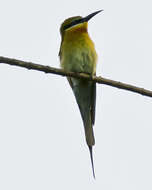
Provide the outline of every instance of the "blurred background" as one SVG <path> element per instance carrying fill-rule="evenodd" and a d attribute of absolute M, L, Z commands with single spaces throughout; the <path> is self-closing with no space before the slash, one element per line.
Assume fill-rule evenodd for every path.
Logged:
<path fill-rule="evenodd" d="M 152 185 L 151 181 L 152 177 L 152 119 L 151 115 L 152 111 L 152 99 L 134 93 L 103 85 L 97 85 L 97 95 L 96 122 L 94 127 L 96 142 L 94 149 L 94 160 L 96 176 L 96 180 L 93 179 L 89 154 L 85 141 L 83 126 L 79 111 L 73 94 L 65 77 L 51 74 L 45 74 L 41 72 L 27 70 L 23 68 L 8 66 L 10 65 L 0 64 L 0 189 L 5 190 L 18 190 L 65 189 L 69 190 L 74 189 L 81 189 L 126 190 L 141 190 L 143 189 L 152 190 Z M 79 15 L 85 16 L 97 10 L 104 9 L 104 11 L 93 18 L 89 23 L 89 33 L 95 44 L 98 55 L 98 60 L 97 75 L 107 78 L 127 83 L 152 90 L 152 82 L 151 78 L 152 66 L 152 21 L 151 1 L 145 0 L 138 1 L 134 0 L 123 1 L 121 0 L 109 1 L 105 0 L 83 1 L 58 0 L 54 1 L 44 0 L 20 0 L 1 0 L 0 23 L 0 56 L 4 56 L 23 60 L 59 68 L 59 62 L 58 53 L 60 45 L 60 35 L 59 31 L 60 25 L 66 18 Z"/>

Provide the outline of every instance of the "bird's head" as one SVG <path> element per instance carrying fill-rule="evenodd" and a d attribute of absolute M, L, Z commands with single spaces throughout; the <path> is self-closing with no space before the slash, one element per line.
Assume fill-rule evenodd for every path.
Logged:
<path fill-rule="evenodd" d="M 82 30 L 82 29 L 87 31 L 87 24 L 90 19 L 100 12 L 104 10 L 100 10 L 98 11 L 97 11 L 88 15 L 89 16 L 83 17 L 79 16 L 71 17 L 67 19 L 61 24 L 60 31 L 62 38 L 64 34 L 64 33 L 69 30 Z"/>

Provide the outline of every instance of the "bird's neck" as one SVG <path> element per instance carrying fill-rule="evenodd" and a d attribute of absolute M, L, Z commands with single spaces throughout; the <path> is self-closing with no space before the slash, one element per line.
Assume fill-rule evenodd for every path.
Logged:
<path fill-rule="evenodd" d="M 88 24 L 86 23 L 83 23 L 76 25 L 72 27 L 67 30 L 66 31 L 64 35 L 64 40 L 66 37 L 66 40 L 72 40 L 80 38 L 84 37 L 83 36 L 88 34 Z"/>

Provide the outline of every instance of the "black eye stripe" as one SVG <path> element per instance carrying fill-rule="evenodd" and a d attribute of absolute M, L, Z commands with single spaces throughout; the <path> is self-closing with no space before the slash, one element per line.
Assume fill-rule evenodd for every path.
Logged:
<path fill-rule="evenodd" d="M 63 31 L 75 25 L 85 22 L 87 22 L 93 17 L 100 12 L 104 10 L 100 10 L 98 11 L 97 11 L 93 13 L 92 13 L 87 16 L 83 18 L 79 16 L 79 20 L 77 17 L 77 20 L 75 20 L 68 24 L 63 27 Z"/>
<path fill-rule="evenodd" d="M 83 23 L 85 21 L 83 19 L 80 19 L 72 21 L 70 24 L 64 26 L 63 30 L 65 30 L 71 27 L 80 23 Z"/>

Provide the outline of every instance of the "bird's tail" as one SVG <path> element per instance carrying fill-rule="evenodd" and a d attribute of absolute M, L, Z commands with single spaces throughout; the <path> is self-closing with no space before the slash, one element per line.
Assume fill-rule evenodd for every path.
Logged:
<path fill-rule="evenodd" d="M 78 79 L 73 79 L 73 90 L 78 104 L 83 122 L 84 126 L 86 141 L 89 148 L 91 160 L 93 172 L 94 177 L 95 177 L 94 166 L 93 162 L 92 147 L 95 143 L 94 135 L 93 131 L 93 127 L 95 114 L 95 90 L 96 90 L 94 85 L 96 85 L 91 81 L 86 81 Z"/>
<path fill-rule="evenodd" d="M 94 161 L 93 163 L 93 152 L 92 148 L 93 150 L 93 146 L 95 143 L 94 134 L 92 124 L 90 124 L 90 117 L 87 118 L 89 119 L 85 121 L 84 124 L 85 134 L 86 140 L 89 150 L 91 161 L 92 166 L 92 170 L 94 178 L 95 178 Z M 87 115 L 89 116 L 89 114 Z"/>
<path fill-rule="evenodd" d="M 88 146 L 89 148 L 90 155 L 92 167 L 93 174 L 94 180 L 95 178 L 95 173 L 94 166 L 93 157 L 92 146 Z"/>

